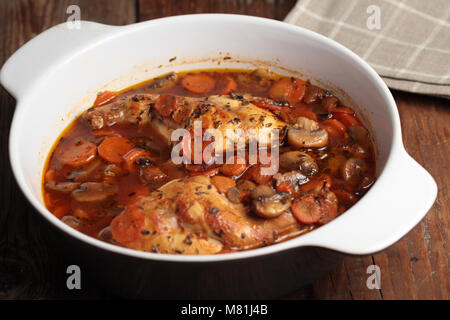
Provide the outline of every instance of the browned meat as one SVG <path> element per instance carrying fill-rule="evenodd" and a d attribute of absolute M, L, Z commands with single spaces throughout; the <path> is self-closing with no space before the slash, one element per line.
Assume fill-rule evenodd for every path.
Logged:
<path fill-rule="evenodd" d="M 271 112 L 256 106 L 244 99 L 239 100 L 224 96 L 210 96 L 206 98 L 197 98 L 176 96 L 173 110 L 161 112 L 158 108 L 160 95 L 150 94 L 138 94 L 124 97 L 112 103 L 102 106 L 89 109 L 84 113 L 83 118 L 92 128 L 96 129 L 121 123 L 128 123 L 144 125 L 151 121 L 152 126 L 169 142 L 173 131 L 178 128 L 185 128 L 192 131 L 195 121 L 202 121 L 202 129 L 215 129 L 219 131 L 224 139 L 220 147 L 219 141 L 216 139 L 216 151 L 221 152 L 228 146 L 234 146 L 238 139 L 245 137 L 245 143 L 248 143 L 252 132 L 257 132 L 260 136 L 255 137 L 261 144 L 260 135 L 270 138 L 270 133 L 279 129 L 280 136 L 284 135 L 287 124 L 280 120 Z"/>
<path fill-rule="evenodd" d="M 83 120 L 87 122 L 93 129 L 99 129 L 117 124 L 145 124 L 149 123 L 149 109 L 150 103 L 154 101 L 155 97 L 154 95 L 129 95 L 118 99 L 117 101 L 102 106 L 89 108 L 83 115 Z"/>
<path fill-rule="evenodd" d="M 141 198 L 136 204 L 143 210 L 145 217 L 145 223 L 138 237 L 131 242 L 121 243 L 126 247 L 140 250 L 167 253 L 200 254 L 212 254 L 220 252 L 225 248 L 239 250 L 248 249 L 276 242 L 286 236 L 296 234 L 300 229 L 300 225 L 288 210 L 277 218 L 269 219 L 260 218 L 253 214 L 242 203 L 236 204 L 231 202 L 211 184 L 210 178 L 206 176 L 196 176 L 187 178 L 172 180 L 148 196 Z"/>

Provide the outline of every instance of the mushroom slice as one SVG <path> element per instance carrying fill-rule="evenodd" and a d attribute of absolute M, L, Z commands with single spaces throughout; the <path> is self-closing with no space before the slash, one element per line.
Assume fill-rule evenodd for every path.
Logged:
<path fill-rule="evenodd" d="M 237 75 L 237 80 L 242 86 L 248 87 L 258 85 L 260 88 L 255 88 L 260 90 L 270 85 L 272 80 L 275 78 L 275 74 L 267 68 L 262 67 L 256 69 L 250 73 L 243 74 L 241 73 Z"/>
<path fill-rule="evenodd" d="M 236 187 L 237 187 L 239 191 L 245 191 L 250 193 L 256 188 L 256 184 L 249 180 L 243 179 L 238 179 Z"/>
<path fill-rule="evenodd" d="M 80 186 L 80 183 L 74 182 L 62 182 L 58 183 L 52 182 L 47 182 L 46 184 L 45 182 L 45 187 L 50 190 L 59 192 L 63 193 L 67 193 L 66 194 L 71 192 Z"/>
<path fill-rule="evenodd" d="M 71 171 L 67 177 L 67 179 L 75 181 L 80 181 L 84 180 L 96 170 L 99 169 L 102 164 L 102 160 L 98 158 L 88 164 L 84 166 Z"/>
<path fill-rule="evenodd" d="M 253 190 L 251 194 L 253 200 L 252 204 L 255 212 L 258 216 L 265 218 L 274 218 L 279 216 L 290 208 L 291 204 L 291 201 L 289 192 L 280 192 L 276 193 L 272 188 L 266 185 L 260 185 Z"/>
<path fill-rule="evenodd" d="M 232 187 L 227 193 L 226 195 L 229 201 L 236 204 L 239 203 L 241 203 L 241 194 L 238 188 L 236 187 Z"/>
<path fill-rule="evenodd" d="M 307 131 L 314 131 L 319 129 L 319 126 L 317 122 L 308 118 L 304 117 L 298 117 L 294 126 L 301 129 L 305 129 Z"/>
<path fill-rule="evenodd" d="M 321 88 L 314 86 L 307 86 L 305 94 L 303 98 L 303 101 L 308 104 L 312 104 L 322 100 L 322 99 L 325 95 L 325 90 Z"/>
<path fill-rule="evenodd" d="M 347 130 L 349 134 L 353 141 L 360 145 L 366 150 L 370 149 L 371 144 L 370 135 L 367 129 L 363 127 L 358 125 L 353 125 L 355 126 L 349 126 Z"/>
<path fill-rule="evenodd" d="M 362 159 L 369 157 L 369 153 L 367 149 L 363 148 L 360 144 L 356 143 L 352 143 L 354 144 L 344 145 L 342 146 L 343 150 L 350 153 L 353 157 L 359 158 L 363 158 Z"/>
<path fill-rule="evenodd" d="M 299 117 L 296 124 L 289 127 L 287 136 L 289 144 L 294 147 L 299 148 L 305 147 L 318 148 L 326 146 L 328 142 L 328 132 L 324 129 L 320 129 L 317 122 L 304 117 Z"/>
<path fill-rule="evenodd" d="M 294 170 L 289 172 L 283 173 L 278 173 L 273 176 L 273 177 L 276 181 L 276 186 L 278 187 L 282 182 L 289 184 L 292 188 L 294 192 L 297 192 L 298 190 L 299 185 L 301 185 L 305 184 L 309 181 L 308 177 L 307 177 L 297 170 Z"/>
<path fill-rule="evenodd" d="M 315 160 L 311 156 L 306 153 L 299 151 L 290 151 L 284 153 L 280 155 L 279 160 L 279 164 L 281 169 L 286 171 L 299 170 L 303 174 L 307 176 L 312 176 L 318 172 L 319 168 Z"/>
<path fill-rule="evenodd" d="M 366 174 L 368 169 L 365 161 L 359 158 L 349 158 L 345 163 L 341 169 L 341 174 L 343 179 L 348 183 L 354 186 L 359 184 Z"/>
<path fill-rule="evenodd" d="M 257 80 L 260 85 L 267 85 L 271 82 L 269 81 L 272 80 L 275 78 L 275 74 L 270 70 L 269 69 L 264 67 L 262 67 L 255 69 L 251 74 L 251 76 L 256 80 Z"/>
<path fill-rule="evenodd" d="M 79 188 L 72 191 L 72 195 L 75 200 L 82 202 L 93 202 L 105 200 L 119 191 L 117 185 L 104 182 L 87 182 L 81 184 Z"/>
<path fill-rule="evenodd" d="M 104 228 L 97 234 L 97 236 L 98 238 L 106 242 L 108 242 L 114 244 L 119 244 L 114 239 L 112 236 L 111 228 L 112 227 L 108 226 Z"/>

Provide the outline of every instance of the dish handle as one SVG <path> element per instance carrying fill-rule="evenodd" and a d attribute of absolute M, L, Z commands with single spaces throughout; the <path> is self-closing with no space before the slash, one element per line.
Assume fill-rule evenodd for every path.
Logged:
<path fill-rule="evenodd" d="M 323 247 L 349 254 L 363 255 L 375 253 L 388 247 L 403 237 L 422 220 L 435 201 L 437 194 L 437 185 L 431 175 L 401 148 L 397 155 L 386 167 L 383 173 L 365 196 L 363 201 L 356 203 L 349 211 L 328 224 L 311 233 L 311 238 L 307 242 L 311 245 Z"/>
<path fill-rule="evenodd" d="M 82 48 L 86 48 L 89 44 L 93 44 L 101 38 L 109 34 L 119 27 L 84 21 L 79 21 L 79 25 L 72 22 L 68 22 L 57 25 L 40 34 L 26 43 L 13 54 L 6 62 L 0 71 L 0 82 L 6 90 L 12 94 L 17 99 L 33 87 L 36 83 L 44 78 L 51 70 L 50 66 L 56 67 L 68 57 L 75 54 Z"/>

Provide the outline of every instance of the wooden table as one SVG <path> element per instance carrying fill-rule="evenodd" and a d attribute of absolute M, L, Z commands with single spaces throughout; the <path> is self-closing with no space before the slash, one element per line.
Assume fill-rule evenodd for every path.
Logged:
<path fill-rule="evenodd" d="M 448 254 L 449 216 L 450 209 L 449 190 L 450 181 L 449 138 L 450 111 L 448 100 L 400 92 L 393 92 L 401 117 L 404 141 L 407 151 L 435 177 L 439 188 L 438 199 L 423 221 L 406 236 L 390 248 L 372 256 L 362 257 L 348 257 L 326 277 L 283 298 L 288 299 L 448 299 L 450 290 Z M 2 173 L 0 181 L 0 298 L 16 299 L 21 298 L 43 299 L 50 298 L 109 298 L 109 294 L 91 282 L 80 291 L 75 292 L 65 289 L 65 273 L 68 261 L 55 256 L 51 246 L 42 240 L 42 223 L 33 209 L 27 202 L 16 183 L 10 169 L 8 154 L 8 133 L 16 102 L 2 88 L 0 95 L 0 169 Z M 167 16 L 183 14 L 216 12 L 246 14 L 282 20 L 294 4 L 296 0 L 220 0 L 156 0 L 152 1 L 138 0 L 9 0 L 0 2 L 0 64 L 4 63 L 8 57 L 27 41 L 48 28 L 67 19 L 66 9 L 72 3 L 80 6 L 82 19 L 117 25 L 127 24 Z M 381 268 L 381 290 L 369 290 L 366 285 L 368 266 L 374 264 Z"/>

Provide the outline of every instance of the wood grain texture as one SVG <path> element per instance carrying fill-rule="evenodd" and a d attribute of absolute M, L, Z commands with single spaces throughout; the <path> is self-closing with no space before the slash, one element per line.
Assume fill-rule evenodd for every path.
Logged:
<path fill-rule="evenodd" d="M 0 183 L 0 298 L 11 299 L 35 299 L 69 297 L 83 297 L 106 296 L 94 286 L 88 286 L 84 292 L 69 292 L 65 287 L 65 271 L 70 262 L 63 259 L 51 251 L 51 247 L 43 241 L 42 233 L 42 223 L 24 197 L 17 185 L 11 172 L 8 157 L 8 135 L 15 104 L 14 100 L 2 89 L 0 95 L 0 167 L 2 174 Z M 73 1 L 57 0 L 52 1 L 38 0 L 14 0 L 12 1 L 0 1 L 0 65 L 4 63 L 8 57 L 27 41 L 52 26 L 66 21 L 67 17 L 66 11 L 68 6 L 72 4 L 80 5 L 81 10 L 81 18 L 111 24 L 128 24 L 136 21 L 135 1 L 107 0 L 94 1 L 84 0 Z"/>
<path fill-rule="evenodd" d="M 438 185 L 439 191 L 437 201 L 423 221 L 406 236 L 390 248 L 372 256 L 358 257 L 348 257 L 336 268 L 325 277 L 281 299 L 449 299 L 450 288 L 448 254 L 449 217 L 450 153 L 450 112 L 448 100 L 400 92 L 393 92 L 400 113 L 404 143 L 408 152 L 433 175 Z M 73 262 L 68 257 L 60 257 L 44 239 L 46 230 L 39 218 L 20 192 L 11 172 L 8 157 L 8 135 L 15 104 L 14 100 L 1 88 L 0 95 L 0 168 L 2 175 L 0 182 L 0 299 L 111 298 L 109 294 L 97 286 L 94 280 L 89 280 L 80 292 L 69 291 L 65 287 L 66 267 Z M 82 19 L 118 25 L 167 16 L 192 13 L 234 13 L 260 16 L 282 20 L 295 3 L 295 0 L 197 0 L 49 0 L 14 0 L 0 2 L 0 64 L 4 63 L 9 56 L 27 41 L 46 29 L 67 19 L 66 9 L 70 3 L 80 5 Z M 374 264 L 381 268 L 381 290 L 369 290 L 366 285 L 367 277 L 367 267 Z"/>
<path fill-rule="evenodd" d="M 222 1 L 214 0 L 173 0 L 169 1 L 161 0 L 139 0 L 139 18 L 143 21 L 156 18 L 183 14 L 206 13 L 223 13 L 251 15 L 281 20 L 287 15 L 290 10 L 295 4 L 296 0 L 226 0 Z"/>

